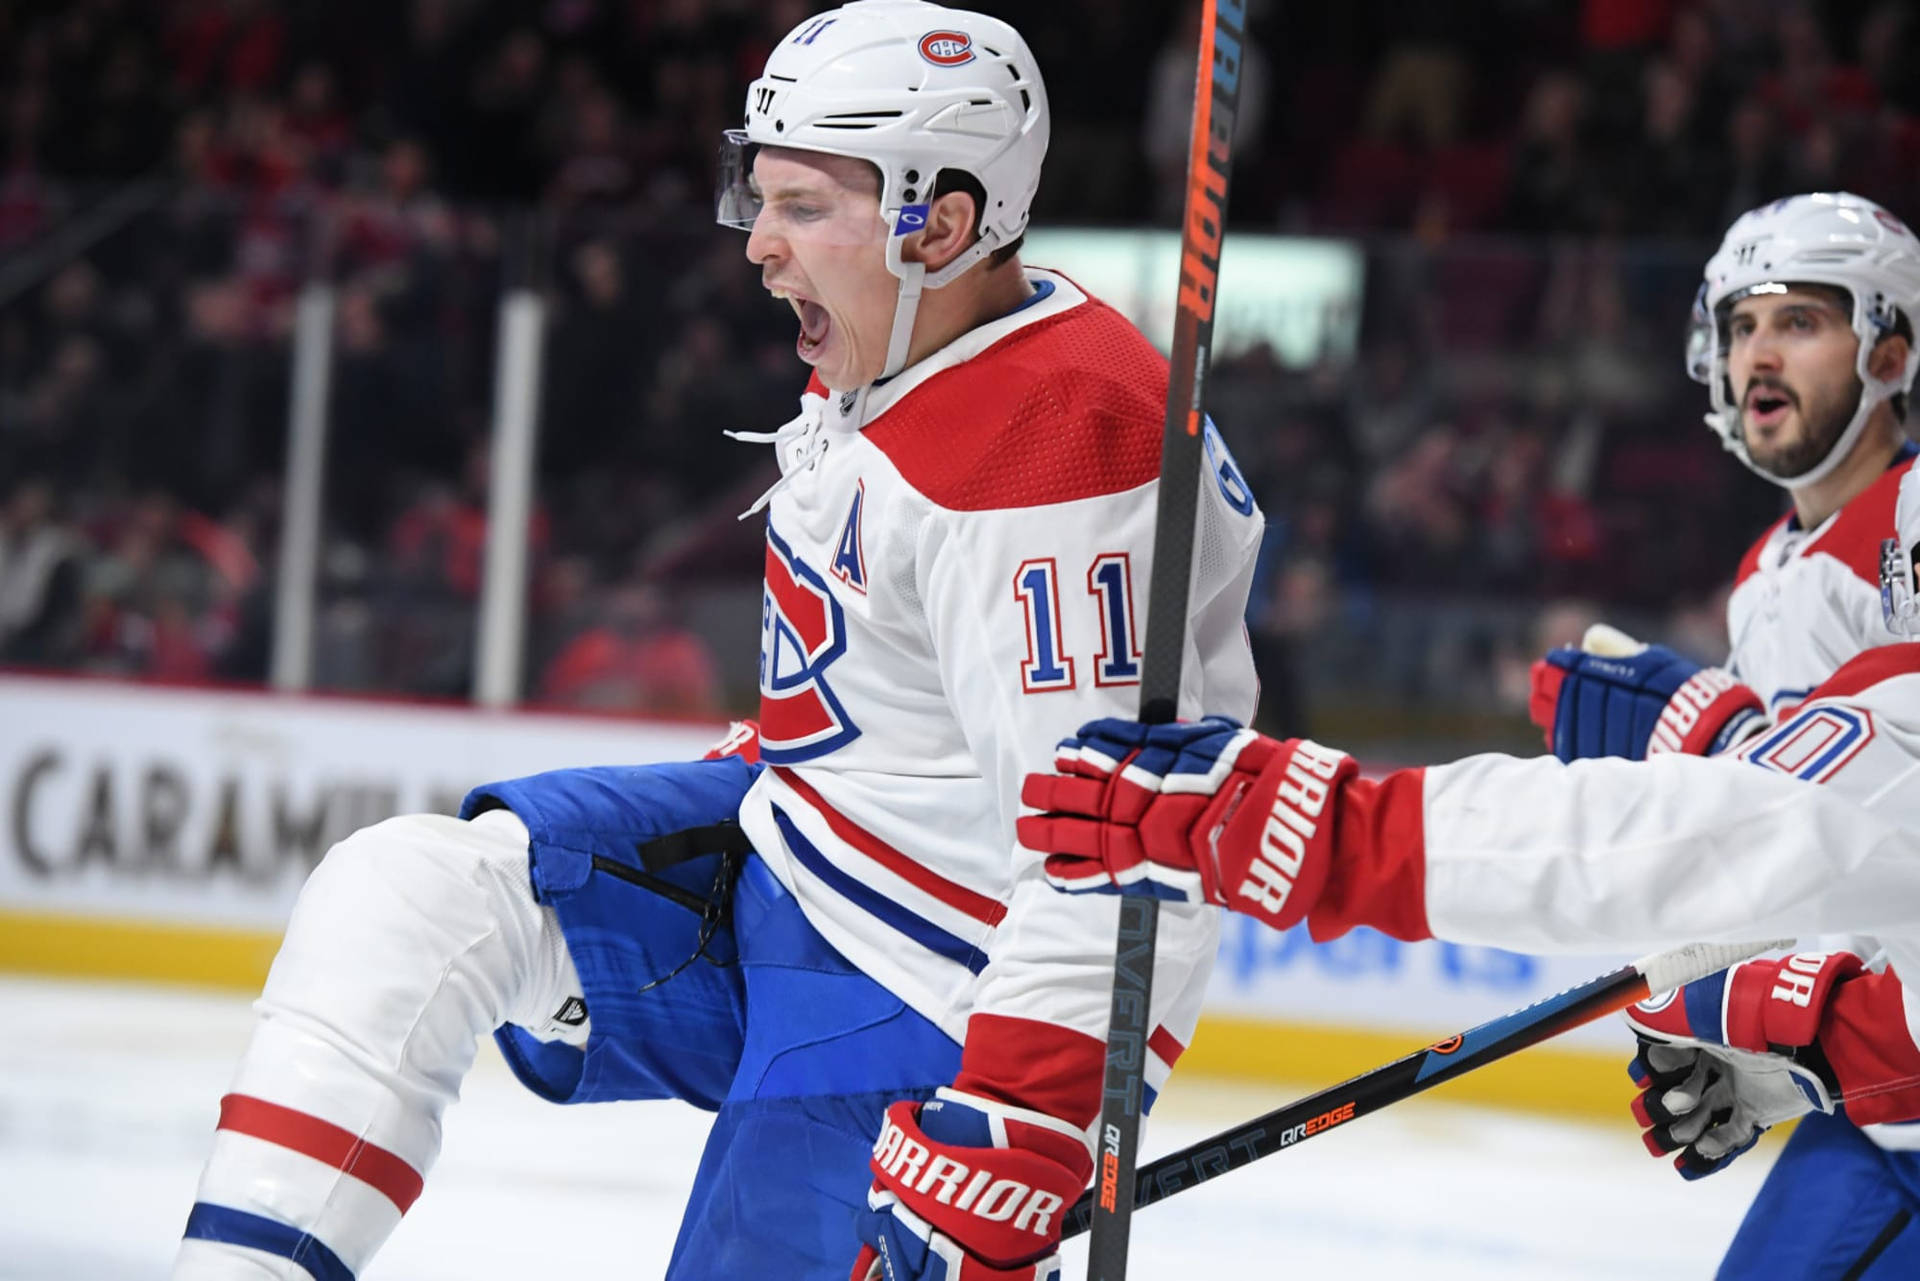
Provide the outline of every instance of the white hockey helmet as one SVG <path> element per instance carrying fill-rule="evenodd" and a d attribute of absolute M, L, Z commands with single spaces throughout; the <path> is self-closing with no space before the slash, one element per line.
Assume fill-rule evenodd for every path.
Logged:
<path fill-rule="evenodd" d="M 1851 194 L 1818 192 L 1784 198 L 1747 212 L 1733 223 L 1705 269 L 1705 278 L 1695 302 L 1688 340 L 1688 374 L 1709 387 L 1712 407 L 1705 420 L 1729 451 L 1762 477 L 1791 489 L 1812 485 L 1831 473 L 1850 452 L 1875 407 L 1884 400 L 1910 391 L 1920 364 L 1920 346 L 1911 345 L 1905 366 L 1896 379 L 1878 380 L 1867 369 L 1873 348 L 1904 317 L 1909 335 L 1920 311 L 1920 241 L 1899 219 L 1871 200 Z M 1862 391 L 1853 417 L 1826 456 L 1805 474 L 1780 477 L 1756 464 L 1742 437 L 1739 403 L 1727 372 L 1728 318 L 1734 303 L 1755 293 L 1780 292 L 1795 284 L 1817 284 L 1841 288 L 1851 298 L 1851 325 L 1859 340 L 1856 368 Z"/>
<path fill-rule="evenodd" d="M 753 151 L 768 144 L 856 158 L 874 163 L 881 175 L 880 211 L 887 228 L 886 264 L 902 283 L 883 377 L 903 366 L 920 288 L 942 286 L 1024 233 L 1049 138 L 1049 108 L 1037 64 L 1019 32 L 996 18 L 916 0 L 856 0 L 803 22 L 779 42 L 747 94 L 745 128 L 727 131 L 722 148 L 716 216 L 723 225 L 751 229 L 761 204 L 750 178 Z M 978 242 L 935 274 L 901 259 L 901 238 L 923 227 L 936 177 L 943 168 L 968 172 L 985 191 Z"/>

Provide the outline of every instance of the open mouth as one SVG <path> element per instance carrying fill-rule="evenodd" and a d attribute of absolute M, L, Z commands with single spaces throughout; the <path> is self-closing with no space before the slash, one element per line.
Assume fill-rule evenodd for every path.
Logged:
<path fill-rule="evenodd" d="M 771 291 L 775 297 L 788 301 L 793 308 L 801 325 L 796 344 L 797 351 L 803 360 L 811 361 L 825 342 L 831 328 L 831 318 L 825 308 L 815 301 L 788 290 L 776 288 Z"/>
<path fill-rule="evenodd" d="M 1770 388 L 1758 388 L 1750 393 L 1747 400 L 1748 421 L 1755 426 L 1770 426 L 1780 421 L 1793 404 L 1793 399 L 1790 393 L 1780 389 Z"/>

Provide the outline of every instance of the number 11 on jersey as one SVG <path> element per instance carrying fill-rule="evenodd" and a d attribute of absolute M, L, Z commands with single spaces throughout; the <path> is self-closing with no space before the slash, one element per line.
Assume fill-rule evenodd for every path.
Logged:
<path fill-rule="evenodd" d="M 1021 666 L 1022 688 L 1028 694 L 1075 688 L 1075 658 L 1067 652 L 1056 561 L 1051 557 L 1024 561 L 1014 575 L 1014 591 L 1023 608 L 1027 639 L 1026 656 Z M 1096 555 L 1086 573 L 1087 591 L 1094 603 L 1101 645 L 1092 659 L 1097 686 L 1136 685 L 1140 678 L 1140 654 L 1129 553 L 1117 552 Z"/>

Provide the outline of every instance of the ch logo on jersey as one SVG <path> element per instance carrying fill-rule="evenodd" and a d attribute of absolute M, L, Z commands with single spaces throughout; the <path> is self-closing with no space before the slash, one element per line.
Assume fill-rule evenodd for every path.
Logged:
<path fill-rule="evenodd" d="M 862 524 L 864 501 L 864 479 L 858 481 L 829 571 L 833 576 L 854 591 L 863 596 L 867 593 L 867 574 L 864 558 Z"/>
<path fill-rule="evenodd" d="M 845 613 L 820 574 L 803 562 L 769 524 L 763 606 L 760 675 L 761 706 L 760 713 L 761 760 L 777 764 L 800 763 L 829 753 L 856 739 L 862 731 L 847 714 L 827 679 L 828 670 L 846 651 Z"/>

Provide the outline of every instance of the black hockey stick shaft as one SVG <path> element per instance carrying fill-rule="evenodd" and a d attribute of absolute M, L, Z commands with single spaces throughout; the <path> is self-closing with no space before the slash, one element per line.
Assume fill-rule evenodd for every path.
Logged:
<path fill-rule="evenodd" d="M 1639 961 L 1423 1049 L 1163 1157 L 1138 1171 L 1134 1208 L 1149 1205 L 1279 1151 L 1645 999 L 1651 992 L 1671 990 L 1785 943 L 1696 944 Z M 1066 1213 L 1062 1239 L 1080 1235 L 1095 1220 L 1094 1195 L 1090 1190 Z"/>
<path fill-rule="evenodd" d="M 1200 476 L 1203 458 L 1204 391 L 1210 351 L 1245 24 L 1245 0 L 1204 0 L 1199 32 L 1196 92 L 1181 240 L 1181 267 L 1163 435 L 1139 717 L 1150 724 L 1175 720 L 1181 684 Z M 1151 984 L 1158 915 L 1156 900 L 1130 897 L 1121 899 L 1103 1087 L 1088 1273 L 1089 1281 L 1123 1281 L 1126 1270 L 1150 1016 Z"/>

